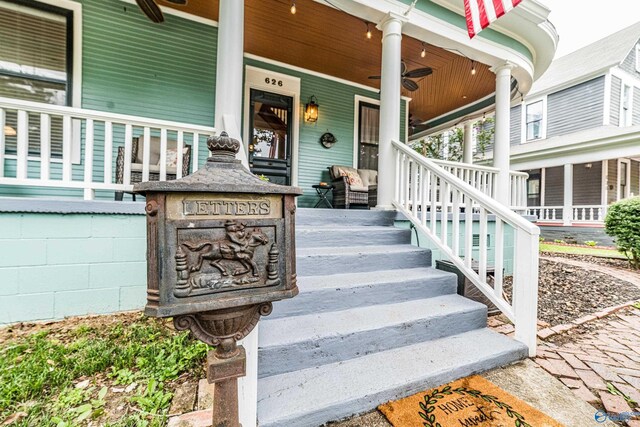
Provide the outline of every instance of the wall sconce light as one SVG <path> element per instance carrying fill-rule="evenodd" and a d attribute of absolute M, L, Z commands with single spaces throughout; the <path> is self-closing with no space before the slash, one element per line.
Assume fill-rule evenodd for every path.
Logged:
<path fill-rule="evenodd" d="M 592 167 L 592 163 L 586 163 L 585 166 L 586 169 L 591 169 Z"/>
<path fill-rule="evenodd" d="M 305 106 L 304 117 L 306 122 L 317 122 L 318 118 L 319 106 L 317 102 L 317 98 L 313 94 L 308 102 Z"/>
<path fill-rule="evenodd" d="M 6 125 L 3 127 L 5 136 L 10 136 L 8 137 L 16 136 L 17 134 L 16 130 L 10 126 Z"/>

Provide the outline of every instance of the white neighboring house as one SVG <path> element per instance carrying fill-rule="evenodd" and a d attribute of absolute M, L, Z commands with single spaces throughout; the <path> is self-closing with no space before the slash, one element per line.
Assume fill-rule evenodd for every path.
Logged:
<path fill-rule="evenodd" d="M 615 201 L 640 194 L 640 22 L 554 61 L 545 74 L 533 84 L 532 91 L 511 107 L 511 168 L 529 173 L 527 197 L 528 213 L 538 217 L 538 225 L 601 226 L 608 206 Z"/>

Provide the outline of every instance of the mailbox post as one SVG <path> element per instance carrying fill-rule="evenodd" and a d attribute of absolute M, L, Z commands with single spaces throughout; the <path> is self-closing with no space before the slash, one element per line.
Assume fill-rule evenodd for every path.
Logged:
<path fill-rule="evenodd" d="M 203 167 L 193 174 L 175 181 L 146 182 L 135 185 L 134 191 L 146 197 L 147 231 L 147 302 L 144 313 L 157 317 L 173 317 L 176 330 L 190 330 L 198 339 L 217 348 L 207 356 L 207 380 L 214 385 L 213 426 L 239 427 L 237 378 L 246 375 L 245 350 L 235 343 L 250 333 L 261 317 L 271 313 L 273 301 L 290 298 L 297 294 L 295 262 L 295 197 L 303 193 L 299 188 L 276 185 L 262 181 L 245 169 L 235 157 L 241 144 L 223 132 L 220 136 L 209 138 L 207 145 L 212 154 Z"/>

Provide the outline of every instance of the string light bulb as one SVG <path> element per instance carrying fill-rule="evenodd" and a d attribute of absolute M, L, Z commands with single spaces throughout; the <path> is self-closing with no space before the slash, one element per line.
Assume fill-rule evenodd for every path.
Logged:
<path fill-rule="evenodd" d="M 292 0 L 291 5 L 290 12 L 295 15 L 296 13 L 296 5 L 295 0 Z"/>
<path fill-rule="evenodd" d="M 422 44 L 422 48 L 421 55 L 420 53 L 421 58 L 425 58 L 426 56 L 426 50 L 423 42 Z"/>
<path fill-rule="evenodd" d="M 471 71 L 471 75 L 476 75 L 475 61 L 471 61 L 472 65 Z"/>
<path fill-rule="evenodd" d="M 371 39 L 372 37 L 372 33 L 370 29 L 370 23 L 368 22 L 366 22 L 366 29 L 367 27 L 366 35 L 367 39 Z"/>

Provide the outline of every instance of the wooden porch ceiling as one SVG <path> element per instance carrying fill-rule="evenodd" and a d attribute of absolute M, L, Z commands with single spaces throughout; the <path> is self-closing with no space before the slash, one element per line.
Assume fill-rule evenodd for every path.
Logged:
<path fill-rule="evenodd" d="M 372 39 L 366 39 L 366 24 L 360 19 L 312 0 L 296 0 L 297 14 L 290 14 L 290 0 L 245 0 L 245 52 L 326 74 L 379 89 L 379 80 L 369 80 L 368 76 L 380 74 L 381 54 L 381 33 L 371 23 Z M 495 77 L 485 64 L 476 63 L 476 75 L 471 75 L 472 61 L 460 55 L 426 43 L 426 58 L 421 58 L 422 42 L 404 35 L 402 43 L 402 58 L 409 70 L 427 66 L 434 70 L 432 75 L 416 80 L 420 88 L 412 93 L 402 89 L 402 94 L 412 98 L 410 113 L 421 121 L 426 121 L 444 114 L 491 94 L 495 89 Z M 178 6 L 163 0 L 158 0 L 159 4 L 218 21 L 218 0 L 188 0 L 187 6 Z"/>

